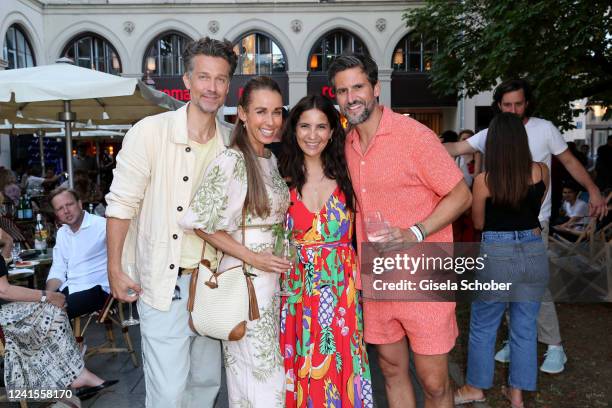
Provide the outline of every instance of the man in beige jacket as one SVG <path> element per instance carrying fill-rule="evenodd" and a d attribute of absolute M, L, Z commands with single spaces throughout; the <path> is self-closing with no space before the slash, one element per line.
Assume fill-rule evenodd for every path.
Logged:
<path fill-rule="evenodd" d="M 144 118 L 125 135 L 107 200 L 107 233 L 109 282 L 114 297 L 125 302 L 137 301 L 141 327 L 147 407 L 212 407 L 219 389 L 221 372 L 221 352 L 219 342 L 205 337 L 196 336 L 188 326 L 187 298 L 191 273 L 200 260 L 203 243 L 194 233 L 184 233 L 178 224 L 198 188 L 206 167 L 229 143 L 230 126 L 216 119 L 217 111 L 224 104 L 237 61 L 230 42 L 207 38 L 188 44 L 183 54 L 186 71 L 183 77 L 186 88 L 190 91 L 191 101 L 179 110 Z"/>

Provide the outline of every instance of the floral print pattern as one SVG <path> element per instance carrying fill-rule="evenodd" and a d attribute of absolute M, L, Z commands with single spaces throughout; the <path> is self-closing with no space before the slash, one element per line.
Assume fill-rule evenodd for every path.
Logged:
<path fill-rule="evenodd" d="M 283 407 L 283 403 L 279 396 L 284 394 L 284 377 L 281 354 L 278 341 L 280 326 L 279 317 L 280 311 L 278 275 L 258 270 L 247 264 L 247 270 L 257 276 L 251 278 L 256 292 L 260 315 L 258 320 L 247 322 L 247 335 L 238 341 L 223 341 L 223 347 L 230 407 L 257 408 Z M 247 192 L 246 168 L 242 153 L 229 148 L 211 163 L 190 208 L 195 217 L 193 227 L 202 229 L 206 232 L 226 231 L 238 242 L 242 242 L 242 210 Z M 283 223 L 289 203 L 289 192 L 277 168 L 276 158 L 259 158 L 258 162 L 264 179 L 271 210 L 270 215 L 264 219 L 247 212 L 245 244 L 251 250 L 259 252 L 272 248 L 274 241 L 271 225 Z M 219 261 L 219 270 L 226 270 L 242 262 L 226 253 Z"/>
<path fill-rule="evenodd" d="M 352 241 L 354 215 L 345 204 L 344 196 L 337 187 L 322 209 L 317 213 L 311 213 L 301 201 L 295 189 L 291 191 L 292 205 L 289 210 L 288 225 L 294 230 L 293 238 L 298 245 L 298 261 L 289 278 L 290 296 L 284 299 L 281 308 L 281 347 L 284 359 L 286 390 L 286 407 L 373 407 L 370 370 L 363 337 L 363 324 L 360 300 L 355 284 L 357 269 L 357 261 Z"/>

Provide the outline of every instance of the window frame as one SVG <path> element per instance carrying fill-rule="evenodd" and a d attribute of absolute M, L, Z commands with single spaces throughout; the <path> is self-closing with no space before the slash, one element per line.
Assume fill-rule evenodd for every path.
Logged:
<path fill-rule="evenodd" d="M 431 69 L 431 62 L 438 51 L 438 43 L 437 39 L 424 39 L 422 34 L 419 34 L 418 47 L 418 51 L 412 50 L 412 44 L 416 41 L 412 37 L 417 33 L 413 32 L 409 32 L 395 45 L 391 58 L 391 65 L 394 73 L 428 73 Z M 395 64 L 396 53 L 401 49 L 402 53 L 402 64 Z M 418 64 L 418 69 L 411 69 L 416 62 L 415 68 Z M 412 59 L 415 55 L 418 60 L 416 61 Z M 429 61 L 430 65 L 426 65 Z"/>
<path fill-rule="evenodd" d="M 101 35 L 91 32 L 84 32 L 72 37 L 66 44 L 61 52 L 61 56 L 73 59 L 75 65 L 86 68 L 114 75 L 120 75 L 123 69 L 121 58 L 117 50 L 111 42 Z M 81 47 L 84 43 L 88 47 L 89 55 L 85 56 L 81 56 Z M 113 58 L 113 54 L 116 58 L 118 63 L 118 68 L 114 68 Z M 80 64 L 80 61 L 90 61 L 88 66 Z M 68 55 L 71 50 L 74 56 Z"/>
<path fill-rule="evenodd" d="M 175 30 L 166 31 L 158 35 L 152 40 L 151 40 L 146 48 L 142 63 L 142 72 L 158 77 L 167 77 L 182 76 L 185 71 L 184 63 L 182 57 L 182 53 L 186 45 L 194 39 L 185 34 Z M 164 40 L 167 37 L 173 37 L 170 43 L 171 47 L 179 47 L 178 53 L 177 55 L 173 49 L 171 51 L 172 58 L 170 60 L 170 72 L 162 72 L 162 55 L 160 51 L 160 41 Z M 155 71 L 148 72 L 148 58 L 155 57 Z M 155 46 L 155 56 L 151 52 Z M 173 38 L 177 39 L 176 44 Z"/>
<path fill-rule="evenodd" d="M 342 35 L 350 36 L 351 44 L 350 43 L 351 52 L 356 52 L 356 45 L 358 41 L 363 49 L 363 54 L 370 55 L 369 51 L 366 44 L 359 36 L 348 30 L 344 29 L 336 29 L 327 32 L 318 38 L 312 47 L 308 55 L 307 61 L 307 69 L 309 73 L 322 73 L 327 72 L 328 68 L 332 64 L 334 59 L 341 55 L 346 47 L 342 45 L 343 38 L 337 36 Z M 334 36 L 333 43 L 334 53 L 332 54 L 324 52 L 324 41 L 333 36 Z M 311 61 L 313 56 L 320 56 L 317 58 L 318 64 L 316 68 L 311 68 Z M 331 55 L 331 59 L 326 56 Z"/>
<path fill-rule="evenodd" d="M 288 68 L 288 60 L 285 52 L 283 48 L 276 39 L 276 38 L 269 34 L 261 31 L 249 31 L 238 37 L 238 39 L 233 42 L 234 52 L 241 42 L 248 37 L 255 35 L 255 51 L 254 55 L 255 73 L 244 73 L 243 66 L 244 68 L 244 60 L 242 50 L 238 53 L 236 53 L 238 60 L 235 75 L 266 75 L 270 76 L 275 75 L 281 75 L 286 73 Z M 283 71 L 274 71 L 274 47 L 277 47 L 282 57 L 283 65 Z M 261 72 L 261 65 L 258 55 L 270 55 L 269 72 Z M 261 54 L 259 50 L 261 46 L 261 38 L 267 39 L 270 43 L 270 52 L 265 54 Z"/>
<path fill-rule="evenodd" d="M 14 23 L 9 26 L 4 36 L 3 57 L 8 63 L 7 69 L 16 69 L 36 66 L 36 59 L 34 54 L 32 45 L 25 29 L 19 23 Z M 9 50 L 8 45 L 8 38 L 12 34 L 13 49 Z M 20 50 L 20 45 L 23 46 L 24 50 Z M 22 59 L 23 64 L 19 62 Z"/>

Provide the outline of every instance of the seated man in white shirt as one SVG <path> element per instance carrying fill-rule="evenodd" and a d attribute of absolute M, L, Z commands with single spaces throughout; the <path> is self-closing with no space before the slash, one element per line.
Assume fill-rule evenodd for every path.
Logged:
<path fill-rule="evenodd" d="M 566 221 L 553 227 L 557 235 L 559 235 L 571 241 L 576 241 L 577 237 L 582 234 L 591 219 L 589 216 L 589 210 L 588 203 L 578 198 L 579 188 L 572 183 L 564 185 L 562 192 L 563 202 L 561 207 L 565 215 L 565 219 Z"/>
<path fill-rule="evenodd" d="M 588 203 L 578 198 L 578 187 L 572 184 L 566 184 L 563 188 L 562 195 L 563 199 L 562 208 L 568 220 L 562 224 L 556 227 L 575 228 L 584 228 L 584 225 L 588 223 L 589 210 Z"/>
<path fill-rule="evenodd" d="M 50 193 L 50 202 L 57 218 L 63 225 L 57 232 L 56 242 L 53 252 L 53 262 L 47 280 L 46 291 L 62 291 L 66 296 L 68 317 L 73 318 L 102 309 L 110 291 L 107 275 L 106 224 L 105 218 L 90 214 L 83 210 L 81 201 L 75 191 L 60 187 Z"/>

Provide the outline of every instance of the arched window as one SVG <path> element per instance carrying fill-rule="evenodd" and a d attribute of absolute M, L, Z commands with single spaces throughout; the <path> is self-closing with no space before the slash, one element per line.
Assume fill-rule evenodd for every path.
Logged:
<path fill-rule="evenodd" d="M 111 43 L 104 38 L 92 33 L 81 34 L 70 41 L 69 41 L 62 53 L 62 57 L 67 57 L 73 60 L 77 66 L 117 75 L 121 74 L 121 62 L 118 53 Z"/>
<path fill-rule="evenodd" d="M 151 42 L 145 55 L 143 62 L 143 71 L 151 75 L 162 76 L 179 76 L 184 74 L 184 66 L 182 57 L 182 53 L 187 45 L 192 40 L 188 37 L 178 32 L 165 32 Z"/>
<path fill-rule="evenodd" d="M 345 30 L 337 30 L 326 34 L 317 42 L 311 51 L 308 58 L 308 68 L 310 72 L 326 72 L 333 61 L 342 54 L 351 52 L 369 54 L 369 53 L 363 42 L 360 38 Z"/>
<path fill-rule="evenodd" d="M 392 66 L 395 72 L 426 72 L 431 69 L 433 56 L 437 53 L 437 40 L 427 40 L 423 39 L 422 35 L 409 33 L 396 45 L 392 58 Z"/>
<path fill-rule="evenodd" d="M 6 33 L 3 50 L 3 57 L 8 63 L 8 69 L 31 67 L 35 66 L 35 61 L 30 43 L 22 28 L 18 24 L 13 24 L 8 29 Z"/>
<path fill-rule="evenodd" d="M 234 51 L 238 57 L 238 63 L 235 74 L 242 75 L 270 75 L 274 73 L 282 73 L 286 71 L 286 58 L 281 48 L 276 44 L 272 38 L 264 34 L 258 33 L 252 33 L 244 36 L 235 43 Z"/>

